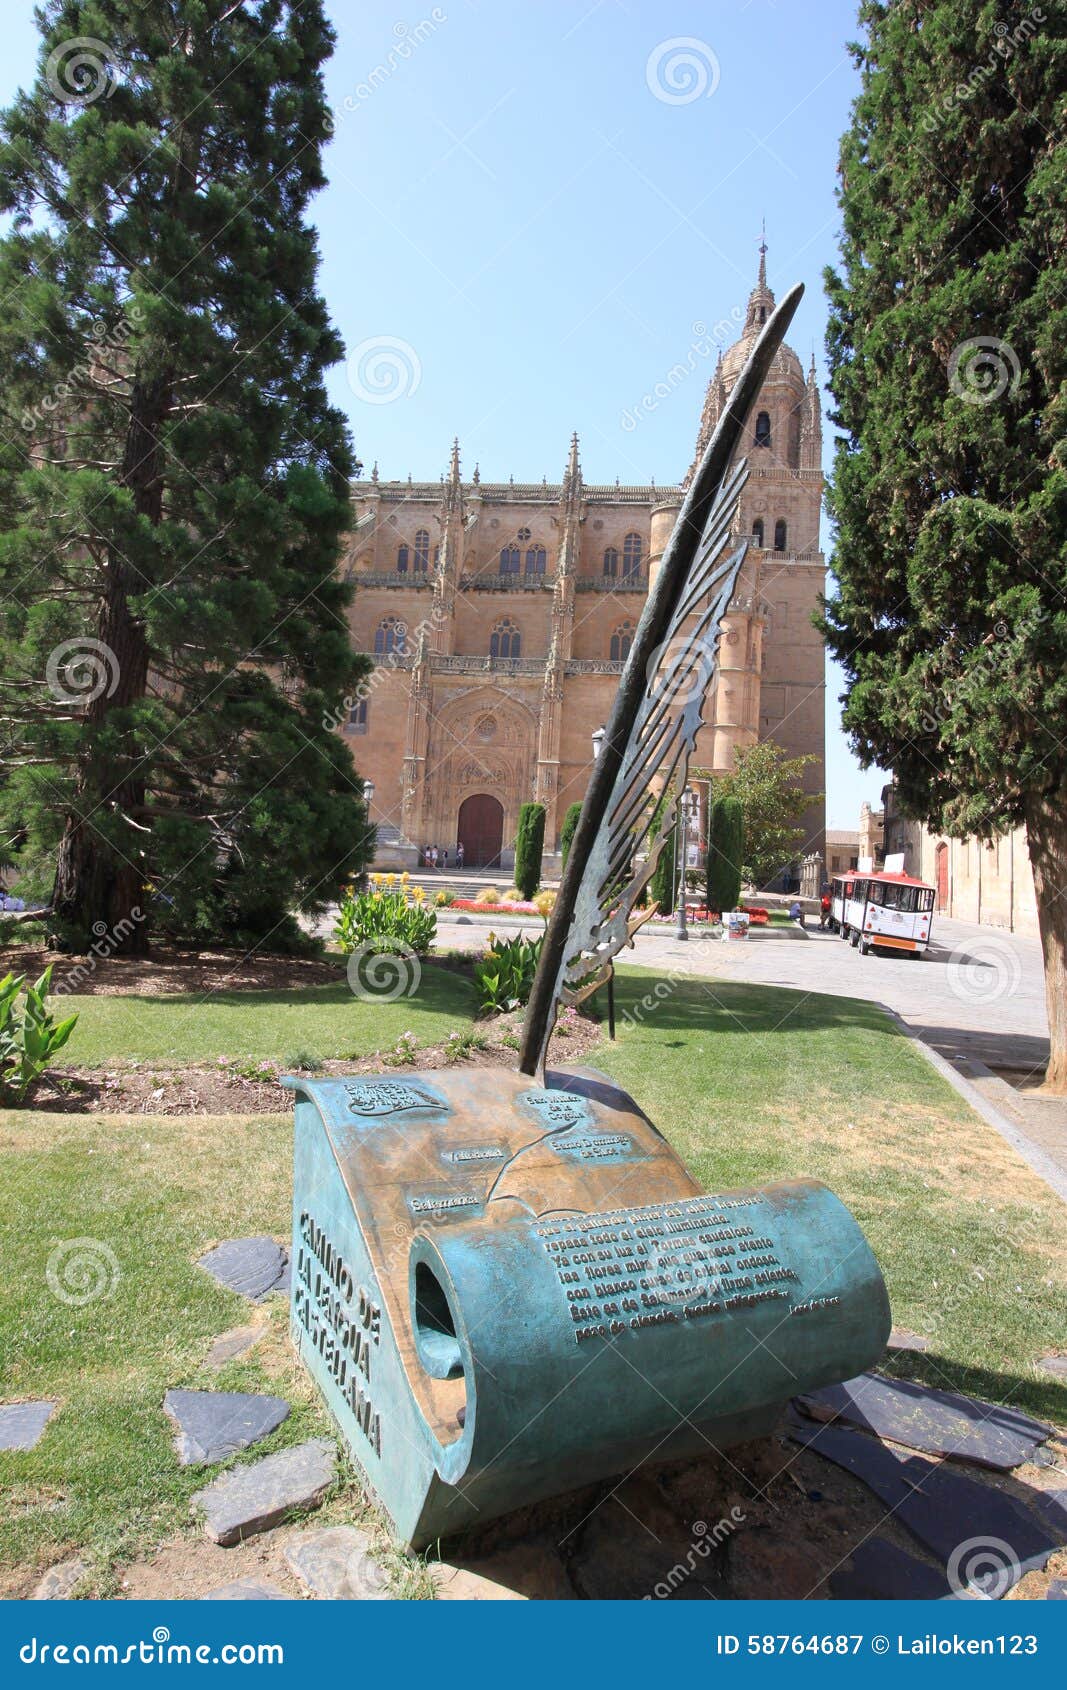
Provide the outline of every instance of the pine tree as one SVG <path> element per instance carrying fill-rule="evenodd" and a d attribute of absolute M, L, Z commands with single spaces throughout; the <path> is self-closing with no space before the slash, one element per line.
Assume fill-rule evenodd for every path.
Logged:
<path fill-rule="evenodd" d="M 546 812 L 543 804 L 532 802 L 523 804 L 520 808 L 515 850 L 515 884 L 523 899 L 530 900 L 539 888 L 542 868 Z"/>
<path fill-rule="evenodd" d="M 709 838 L 707 862 L 707 908 L 720 913 L 737 908 L 742 886 L 742 863 L 744 851 L 744 814 L 739 798 L 718 794 L 713 800 L 709 821 Z"/>
<path fill-rule="evenodd" d="M 855 49 L 863 84 L 841 149 L 842 267 L 827 277 L 832 309 L 828 342 L 840 440 L 832 483 L 837 591 L 827 606 L 825 632 L 849 679 L 844 720 L 862 761 L 892 766 L 905 810 L 943 832 L 984 837 L 1025 822 L 1038 900 L 1052 1045 L 1047 1084 L 1067 1091 L 1067 518 L 1067 163 L 1061 122 L 1067 60 L 1063 9 L 965 0 L 900 0 L 861 7 L 867 39 Z"/>
<path fill-rule="evenodd" d="M 287 907 L 316 908 L 361 866 L 368 833 L 360 781 L 330 719 L 367 668 L 351 651 L 344 613 L 349 591 L 334 575 L 354 463 L 343 415 L 327 402 L 324 374 L 344 353 L 316 287 L 317 243 L 305 215 L 322 182 L 321 144 L 329 123 L 321 69 L 334 44 L 321 1 L 52 0 L 42 10 L 37 82 L 0 117 L 0 206 L 13 220 L 0 245 L 0 291 L 9 304 L 0 321 L 0 706 L 8 741 L 0 820 L 19 825 L 38 860 L 54 865 L 53 912 L 75 932 L 120 931 L 116 949 L 143 949 L 152 923 L 180 933 L 262 940 L 285 931 Z"/>

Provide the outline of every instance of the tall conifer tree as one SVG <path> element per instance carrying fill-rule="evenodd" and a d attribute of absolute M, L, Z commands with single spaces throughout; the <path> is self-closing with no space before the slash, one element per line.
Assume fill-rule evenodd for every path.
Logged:
<path fill-rule="evenodd" d="M 354 464 L 344 416 L 326 400 L 325 373 L 344 353 L 317 287 L 318 254 L 307 205 L 324 181 L 320 150 L 329 125 L 321 72 L 334 41 L 319 0 L 49 0 L 40 13 L 42 36 L 37 82 L 0 117 L 0 207 L 11 219 L 0 262 L 0 715 L 4 720 L 0 821 L 21 829 L 27 855 L 54 867 L 53 912 L 77 934 L 118 928 L 120 948 L 142 948 L 151 922 L 129 920 L 134 907 L 175 932 L 262 940 L 283 930 L 287 905 L 311 909 L 361 866 L 366 827 L 361 782 L 327 720 L 367 668 L 350 650 L 344 588 L 335 572 Z"/>
<path fill-rule="evenodd" d="M 904 807 L 940 831 L 983 838 L 1025 822 L 1037 894 L 1052 1041 L 1047 1086 L 1067 1092 L 1067 158 L 1062 138 L 1067 39 L 1063 5 L 1030 6 L 1015 0 L 867 0 L 859 14 L 866 38 L 854 49 L 863 84 L 841 147 L 842 265 L 828 280 L 832 311 L 828 338 L 839 441 L 831 491 L 838 590 L 827 606 L 825 632 L 849 679 L 844 719 L 862 760 L 893 768 Z"/>

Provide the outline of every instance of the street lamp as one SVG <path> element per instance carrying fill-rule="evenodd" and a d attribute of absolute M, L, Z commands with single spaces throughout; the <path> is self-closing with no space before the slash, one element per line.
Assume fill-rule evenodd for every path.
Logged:
<path fill-rule="evenodd" d="M 681 795 L 678 826 L 679 891 L 677 912 L 678 922 L 674 937 L 678 942 L 688 942 L 686 894 L 686 877 L 690 823 L 699 806 L 699 794 L 686 788 Z"/>
<path fill-rule="evenodd" d="M 596 761 L 599 755 L 606 737 L 606 727 L 602 724 L 592 732 L 592 739 L 593 760 Z"/>
<path fill-rule="evenodd" d="M 363 781 L 363 794 L 366 806 L 367 818 L 365 841 L 365 855 L 370 856 L 376 841 L 376 828 L 371 819 L 371 806 L 375 791 L 375 785 L 372 780 L 368 779 Z M 366 866 L 363 871 L 364 877 L 366 873 Z"/>

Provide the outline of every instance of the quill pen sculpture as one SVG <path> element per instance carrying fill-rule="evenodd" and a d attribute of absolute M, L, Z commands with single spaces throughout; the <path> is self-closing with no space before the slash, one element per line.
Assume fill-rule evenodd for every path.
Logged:
<path fill-rule="evenodd" d="M 648 916 L 635 910 L 674 824 L 713 671 L 719 624 L 731 600 L 748 543 L 724 557 L 739 496 L 748 476 L 745 460 L 730 464 L 752 407 L 803 293 L 799 283 L 785 297 L 766 323 L 736 383 L 689 488 L 638 625 L 586 796 L 545 938 L 526 1016 L 518 1069 L 529 1076 L 541 1072 L 560 1002 L 579 1002 L 606 979 L 613 958 Z M 653 800 L 651 782 L 662 781 L 661 798 Z M 647 855 L 638 869 L 632 865 L 643 848 Z"/>

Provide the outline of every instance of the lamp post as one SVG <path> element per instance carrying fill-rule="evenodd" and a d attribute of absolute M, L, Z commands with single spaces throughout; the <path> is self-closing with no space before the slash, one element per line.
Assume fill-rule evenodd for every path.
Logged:
<path fill-rule="evenodd" d="M 365 838 L 365 851 L 369 852 L 374 843 L 376 830 L 370 816 L 371 806 L 375 791 L 375 785 L 372 780 L 368 779 L 363 782 L 363 794 L 366 806 L 367 816 L 367 828 Z M 365 866 L 363 873 L 364 879 L 367 871 Z"/>
<path fill-rule="evenodd" d="M 678 895 L 678 922 L 674 937 L 678 942 L 688 942 L 686 894 L 686 877 L 690 823 L 695 809 L 699 804 L 698 795 L 687 788 L 682 793 L 679 808 L 678 833 L 679 890 Z"/>
<path fill-rule="evenodd" d="M 614 966 L 610 961 L 607 983 L 609 1038 L 611 1042 L 615 1040 Z M 606 727 L 602 724 L 592 732 L 591 738 L 592 744 L 592 753 L 594 762 L 598 759 L 606 737 Z"/>

